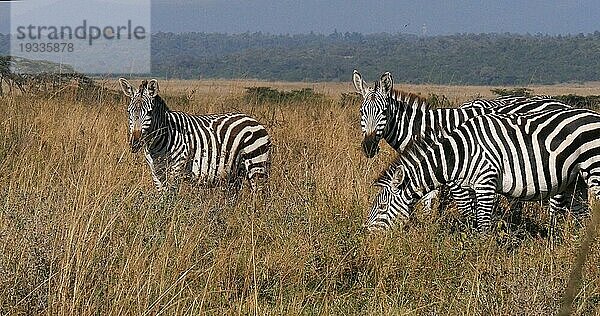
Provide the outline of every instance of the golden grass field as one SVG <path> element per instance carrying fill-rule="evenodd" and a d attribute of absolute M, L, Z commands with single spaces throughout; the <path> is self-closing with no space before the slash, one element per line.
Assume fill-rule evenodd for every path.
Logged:
<path fill-rule="evenodd" d="M 541 233 L 548 221 L 548 212 L 532 205 L 522 212 L 521 224 L 512 224 L 513 214 L 502 214 L 493 236 L 482 237 L 458 227 L 456 213 L 430 214 L 417 210 L 410 226 L 383 234 L 367 234 L 361 229 L 376 190 L 370 183 L 395 155 L 388 146 L 372 161 L 361 155 L 358 106 L 340 106 L 340 93 L 353 91 L 350 83 L 316 84 L 218 81 L 158 81 L 169 108 L 196 113 L 242 111 L 253 115 L 269 129 L 274 144 L 271 176 L 262 195 L 253 197 L 247 186 L 236 200 L 219 189 L 205 189 L 184 183 L 175 194 L 158 193 L 152 185 L 150 173 L 141 154 L 131 154 L 127 145 L 126 100 L 78 101 L 68 97 L 41 98 L 14 95 L 0 98 L 0 315 L 215 315 L 363 315 L 550 315 L 558 312 L 585 235 L 585 228 L 577 227 L 570 218 L 560 219 L 558 238 L 553 244 Z M 582 283 L 574 290 L 573 315 L 600 315 L 600 243 L 592 244 L 582 269 Z M 310 87 L 327 96 L 316 103 L 248 104 L 243 99 L 243 87 L 255 85 L 286 89 Z M 413 92 L 446 94 L 453 103 L 479 96 L 490 96 L 489 87 L 436 86 L 397 86 Z M 563 86 L 533 87 L 534 92 L 544 94 L 598 94 L 600 86 Z M 108 88 L 117 89 L 115 80 L 105 82 Z M 184 97 L 192 90 L 197 91 L 188 99 Z"/>

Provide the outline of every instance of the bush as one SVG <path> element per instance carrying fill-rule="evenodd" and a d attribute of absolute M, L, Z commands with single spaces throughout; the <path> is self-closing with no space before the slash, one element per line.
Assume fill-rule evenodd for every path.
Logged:
<path fill-rule="evenodd" d="M 324 95 L 319 93 L 315 93 L 312 88 L 303 88 L 299 90 L 282 91 L 269 87 L 246 87 L 245 99 L 249 102 L 254 103 L 285 103 L 298 102 L 317 101 L 322 99 Z"/>
<path fill-rule="evenodd" d="M 600 108 L 600 95 L 581 96 L 573 94 L 569 94 L 567 95 L 563 95 L 555 96 L 554 98 L 572 106 L 592 109 L 596 109 Z"/>
<path fill-rule="evenodd" d="M 491 89 L 490 91 L 495 94 L 499 96 L 518 96 L 531 97 L 533 91 L 530 89 L 522 87 L 510 89 L 503 88 L 499 88 Z"/>
<path fill-rule="evenodd" d="M 434 93 L 430 93 L 427 98 L 426 101 L 432 108 L 448 108 L 453 107 L 448 98 L 444 95 L 439 95 Z"/>
<path fill-rule="evenodd" d="M 343 93 L 341 94 L 339 104 L 343 107 L 352 107 L 359 108 L 362 103 L 363 99 L 363 98 L 359 93 L 355 92 L 352 92 L 348 93 Z"/>

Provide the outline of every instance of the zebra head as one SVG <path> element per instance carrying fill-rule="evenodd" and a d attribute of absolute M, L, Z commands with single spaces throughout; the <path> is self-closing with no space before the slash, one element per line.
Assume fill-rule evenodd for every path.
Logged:
<path fill-rule="evenodd" d="M 378 144 L 382 137 L 387 123 L 387 119 L 386 115 L 393 88 L 393 82 L 391 74 L 387 72 L 383 74 L 378 82 L 376 81 L 373 88 L 368 87 L 357 70 L 354 70 L 353 77 L 353 83 L 356 91 L 362 95 L 364 99 L 360 109 L 361 119 L 361 127 L 364 138 L 361 145 L 363 151 L 367 157 L 371 158 L 375 156 L 379 150 Z"/>
<path fill-rule="evenodd" d="M 394 226 L 396 217 L 399 215 L 403 225 L 408 220 L 411 214 L 412 207 L 418 199 L 418 193 L 411 189 L 411 185 L 408 177 L 405 177 L 406 170 L 402 163 L 391 167 L 381 175 L 374 185 L 380 188 L 371 208 L 365 227 L 370 231 L 380 230 L 384 230 Z"/>
<path fill-rule="evenodd" d="M 119 82 L 125 95 L 129 97 L 130 101 L 127 109 L 129 118 L 129 142 L 132 152 L 137 152 L 144 144 L 144 140 L 149 136 L 152 123 L 152 108 L 154 104 L 154 99 L 158 94 L 158 85 L 157 80 L 153 79 L 149 81 L 144 80 L 136 91 L 129 82 L 125 78 L 120 78 Z"/>

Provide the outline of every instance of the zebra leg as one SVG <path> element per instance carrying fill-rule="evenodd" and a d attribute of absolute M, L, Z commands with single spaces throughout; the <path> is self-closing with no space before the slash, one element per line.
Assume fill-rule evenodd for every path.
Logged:
<path fill-rule="evenodd" d="M 152 176 L 153 180 L 155 186 L 159 192 L 163 192 L 167 190 L 166 188 L 161 181 L 158 175 L 154 172 L 152 172 Z"/>
<path fill-rule="evenodd" d="M 465 219 L 467 223 L 471 223 L 469 226 L 473 227 L 475 210 L 474 208 L 475 204 L 475 198 L 472 191 L 468 189 L 461 188 L 460 186 L 449 186 L 450 193 L 456 202 L 459 213 L 461 217 Z"/>
<path fill-rule="evenodd" d="M 598 201 L 596 202 L 600 201 L 600 170 L 595 170 L 598 171 L 592 174 L 594 175 L 589 176 L 585 181 L 590 191 L 592 196 L 596 198 Z M 588 196 L 588 203 L 589 201 L 589 194 Z"/>
<path fill-rule="evenodd" d="M 268 176 L 269 164 L 270 164 L 267 151 L 259 156 L 252 159 L 243 159 L 244 172 L 253 192 L 258 192 L 262 191 Z"/>
<path fill-rule="evenodd" d="M 235 193 L 239 192 L 243 187 L 243 180 L 247 174 L 245 164 L 243 157 L 243 153 L 241 153 L 235 158 L 234 164 L 230 173 L 228 176 L 228 180 L 229 191 L 233 191 Z"/>
<path fill-rule="evenodd" d="M 492 213 L 495 197 L 495 191 L 490 189 L 476 189 L 475 193 L 477 204 L 477 210 L 476 215 L 477 227 L 479 232 L 485 234 L 489 233 L 491 226 L 491 219 Z"/>
<path fill-rule="evenodd" d="M 565 194 L 560 193 L 553 196 L 549 200 L 550 207 L 549 210 L 550 215 L 549 232 L 549 238 L 552 242 L 555 239 L 556 235 L 557 217 L 557 213 L 565 214 L 568 210 Z"/>
<path fill-rule="evenodd" d="M 577 222 L 581 223 L 584 220 L 589 217 L 591 213 L 590 206 L 588 202 L 588 190 L 586 186 L 584 189 L 578 189 L 572 196 L 572 197 L 567 199 L 571 206 L 571 213 Z"/>
<path fill-rule="evenodd" d="M 480 233 L 487 234 L 490 232 L 491 224 L 491 219 L 494 203 L 496 196 L 495 192 L 497 185 L 497 172 L 491 168 L 484 173 L 480 174 L 474 185 L 475 195 L 477 206 L 476 218 L 477 220 L 477 228 Z"/>
<path fill-rule="evenodd" d="M 568 210 L 566 199 L 566 195 L 563 193 L 558 193 L 550 198 L 549 200 L 550 208 L 550 213 L 552 214 L 556 214 L 560 213 L 565 214 Z"/>
<path fill-rule="evenodd" d="M 450 203 L 452 196 L 450 187 L 446 185 L 445 185 L 440 188 L 438 195 L 438 209 L 440 214 L 444 212 L 446 210 Z"/>
<path fill-rule="evenodd" d="M 582 179 L 581 176 L 579 176 L 573 188 L 568 190 L 565 194 L 565 205 L 567 209 L 571 212 L 576 221 L 580 222 L 589 216 L 590 213 L 588 199 L 588 188 L 586 184 Z"/>
<path fill-rule="evenodd" d="M 551 218 L 550 229 L 550 233 L 553 234 L 556 227 L 557 219 L 556 217 L 557 213 L 565 214 L 569 211 L 579 225 L 590 213 L 589 207 L 589 203 L 586 202 L 588 198 L 588 189 L 586 183 L 579 176 L 574 185 L 564 192 L 556 195 L 550 198 L 550 214 Z"/>
<path fill-rule="evenodd" d="M 432 204 L 433 199 L 437 196 L 440 197 L 439 192 L 438 190 L 434 190 L 424 195 L 421 199 L 423 202 L 423 211 L 426 213 L 431 214 L 432 210 Z"/>
<path fill-rule="evenodd" d="M 160 193 L 167 190 L 166 184 L 167 173 L 164 163 L 158 163 L 154 161 L 150 154 L 146 153 L 145 156 L 148 165 L 149 165 L 151 172 L 153 181 L 155 186 Z"/>

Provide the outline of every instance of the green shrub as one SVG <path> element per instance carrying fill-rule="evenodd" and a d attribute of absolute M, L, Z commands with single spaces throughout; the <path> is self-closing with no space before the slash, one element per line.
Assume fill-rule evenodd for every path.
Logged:
<path fill-rule="evenodd" d="M 510 96 L 508 95 L 517 96 L 521 96 L 528 97 L 532 96 L 532 92 L 534 91 L 528 88 L 521 87 L 517 87 L 517 88 L 508 89 L 504 88 L 496 88 L 489 90 L 496 95 L 501 96 Z"/>
<path fill-rule="evenodd" d="M 430 93 L 427 98 L 426 101 L 432 108 L 448 108 L 453 107 L 453 106 L 449 100 L 445 95 L 439 95 L 434 93 Z"/>
<path fill-rule="evenodd" d="M 562 95 L 556 96 L 554 98 L 572 106 L 577 107 L 593 109 L 597 109 L 600 108 L 600 95 L 581 96 L 573 94 L 566 95 Z"/>
<path fill-rule="evenodd" d="M 324 96 L 323 94 L 317 93 L 311 88 L 303 88 L 299 90 L 282 91 L 269 87 L 246 87 L 245 97 L 246 101 L 253 103 L 268 103 L 272 102 L 277 103 L 305 102 L 310 101 L 316 101 L 321 100 Z"/>

